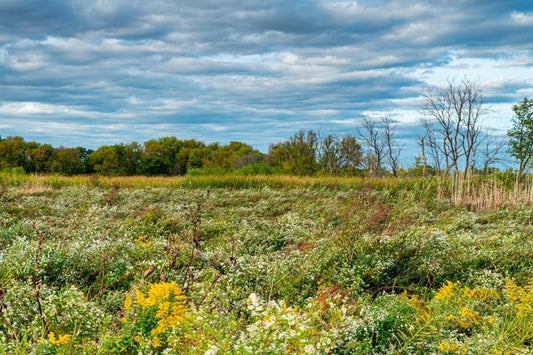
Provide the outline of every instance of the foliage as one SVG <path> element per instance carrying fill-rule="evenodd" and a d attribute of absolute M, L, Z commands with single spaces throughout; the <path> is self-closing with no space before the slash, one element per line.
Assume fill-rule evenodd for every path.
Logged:
<path fill-rule="evenodd" d="M 527 167 L 533 155 L 533 99 L 524 98 L 523 101 L 517 103 L 513 107 L 514 116 L 512 122 L 513 126 L 508 130 L 507 134 L 509 138 L 509 148 L 511 155 L 519 162 L 518 174 L 521 176 L 524 171 Z"/>
<path fill-rule="evenodd" d="M 72 177 L 1 174 L 0 214 L 0 353 L 70 354 L 118 353 L 243 354 L 317 354 L 530 353 L 533 349 L 533 278 L 532 205 L 510 198 L 497 205 L 482 208 L 455 203 L 456 189 L 462 188 L 471 201 L 483 184 L 495 184 L 512 194 L 515 189 L 506 175 L 491 181 L 486 175 L 460 185 L 453 181 L 434 178 L 378 179 L 232 175 L 228 176 L 158 177 Z"/>

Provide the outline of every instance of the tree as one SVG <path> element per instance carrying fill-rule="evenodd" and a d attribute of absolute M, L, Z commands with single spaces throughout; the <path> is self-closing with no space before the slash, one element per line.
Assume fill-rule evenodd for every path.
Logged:
<path fill-rule="evenodd" d="M 340 143 L 337 137 L 330 134 L 319 140 L 317 153 L 318 163 L 320 166 L 321 172 L 326 175 L 330 175 L 337 174 L 340 169 Z"/>
<path fill-rule="evenodd" d="M 218 168 L 228 171 L 232 169 L 238 169 L 246 165 L 253 164 L 262 161 L 262 154 L 249 145 L 241 142 L 231 141 L 230 143 L 224 146 L 220 147 L 217 145 L 212 147 L 213 152 L 210 160 L 205 162 L 207 167 Z"/>
<path fill-rule="evenodd" d="M 383 138 L 385 145 L 385 153 L 388 160 L 391 171 L 394 177 L 398 177 L 399 160 L 401 152 L 405 146 L 398 146 L 395 137 L 397 127 L 394 121 L 391 117 L 387 115 L 381 119 L 381 125 Z"/>
<path fill-rule="evenodd" d="M 403 146 L 398 146 L 395 137 L 397 127 L 394 120 L 389 115 L 385 115 L 379 119 L 375 119 L 367 117 L 362 118 L 362 125 L 358 132 L 361 139 L 364 143 L 367 149 L 366 160 L 367 169 L 370 176 L 377 176 L 382 175 L 385 171 L 384 165 L 388 163 L 390 170 L 395 177 L 397 176 L 400 156 Z"/>
<path fill-rule="evenodd" d="M 336 135 L 329 134 L 319 140 L 317 152 L 317 160 L 322 173 L 326 175 L 337 175 L 342 174 L 349 175 L 353 175 L 361 162 L 362 153 L 361 146 L 357 141 L 355 137 L 351 135 L 346 135 L 341 138 Z"/>
<path fill-rule="evenodd" d="M 439 160 L 443 159 L 445 164 L 444 173 L 447 174 L 451 171 L 458 172 L 460 168 L 460 163 L 464 161 L 464 172 L 466 173 L 473 168 L 472 163 L 480 140 L 482 119 L 485 112 L 484 106 L 485 98 L 482 89 L 478 83 L 465 78 L 459 84 L 449 80 L 446 86 L 428 89 L 424 96 L 425 101 L 422 110 L 425 115 L 431 119 L 423 122 L 428 142 L 437 154 Z"/>
<path fill-rule="evenodd" d="M 34 163 L 35 171 L 39 173 L 47 173 L 52 171 L 53 169 L 55 151 L 53 147 L 49 144 L 44 144 L 31 151 L 31 158 Z"/>
<path fill-rule="evenodd" d="M 96 173 L 104 175 L 118 176 L 126 174 L 124 155 L 125 150 L 123 145 L 104 146 L 105 145 L 100 147 L 95 151 L 90 154 L 90 159 Z"/>
<path fill-rule="evenodd" d="M 22 168 L 27 172 L 35 172 L 35 162 L 32 158 L 33 151 L 39 148 L 39 144 L 36 142 L 26 142 L 23 137 L 17 136 L 8 136 L 7 138 L 0 141 L 0 169 L 20 167 Z"/>
<path fill-rule="evenodd" d="M 533 100 L 526 97 L 523 101 L 519 102 L 512 107 L 514 114 L 512 121 L 512 127 L 508 130 L 507 134 L 509 138 L 509 151 L 512 157 L 513 157 L 517 160 L 519 165 L 518 170 L 518 175 L 522 176 L 526 168 L 529 164 L 533 155 Z"/>
<path fill-rule="evenodd" d="M 60 147 L 55 150 L 54 172 L 60 173 L 68 175 L 79 174 L 84 172 L 84 167 L 79 148 L 68 148 Z"/>
<path fill-rule="evenodd" d="M 343 173 L 346 174 L 353 175 L 362 162 L 362 147 L 357 141 L 355 137 L 351 135 L 345 135 L 340 142 L 339 152 L 340 156 L 340 166 Z"/>
<path fill-rule="evenodd" d="M 367 150 L 366 159 L 366 167 L 370 176 L 376 176 L 381 175 L 383 168 L 383 160 L 385 145 L 379 121 L 368 117 L 362 117 L 362 126 L 358 133 L 359 136 L 364 143 Z"/>
<path fill-rule="evenodd" d="M 298 175 L 313 175 L 317 170 L 318 166 L 317 162 L 318 136 L 313 130 L 306 131 L 301 130 L 293 135 L 289 140 L 270 145 L 268 157 L 271 166 L 280 168 L 287 172 Z"/>
<path fill-rule="evenodd" d="M 481 139 L 479 151 L 479 155 L 479 159 L 481 163 L 481 170 L 483 174 L 489 174 L 491 165 L 500 162 L 504 161 L 501 155 L 503 149 L 506 145 L 506 141 L 505 138 L 494 134 L 491 134 L 488 129 L 486 129 Z M 476 161 L 478 158 L 475 157 Z"/>

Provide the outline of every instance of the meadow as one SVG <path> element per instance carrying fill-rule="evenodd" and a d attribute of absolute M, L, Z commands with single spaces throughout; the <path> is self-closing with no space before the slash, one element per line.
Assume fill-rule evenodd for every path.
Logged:
<path fill-rule="evenodd" d="M 530 354 L 533 350 L 533 198 L 531 184 L 516 184 L 512 178 L 474 177 L 468 180 L 429 178 L 300 178 L 288 176 L 207 176 L 172 178 L 23 175 L 3 173 L 0 177 L 0 354 Z"/>

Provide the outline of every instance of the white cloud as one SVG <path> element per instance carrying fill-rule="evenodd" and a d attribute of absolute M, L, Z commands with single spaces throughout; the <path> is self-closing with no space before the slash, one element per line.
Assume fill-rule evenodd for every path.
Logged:
<path fill-rule="evenodd" d="M 282 62 L 289 65 L 293 65 L 296 64 L 299 60 L 299 56 L 294 54 L 288 54 L 284 56 L 282 60 L 284 61 Z"/>
<path fill-rule="evenodd" d="M 533 13 L 519 12 L 512 12 L 511 15 L 511 19 L 512 17 L 513 21 L 520 25 L 526 26 L 533 25 Z"/>

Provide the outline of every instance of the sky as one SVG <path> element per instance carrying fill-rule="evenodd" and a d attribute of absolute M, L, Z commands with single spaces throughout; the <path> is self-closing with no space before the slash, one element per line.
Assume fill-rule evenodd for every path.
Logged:
<path fill-rule="evenodd" d="M 245 142 L 264 152 L 268 151 L 268 145 L 288 138 L 300 129 L 311 129 L 325 133 L 354 133 L 362 117 L 390 116 L 398 122 L 397 138 L 414 153 L 425 89 L 466 77 L 481 84 L 487 99 L 488 112 L 483 123 L 497 134 L 505 134 L 511 123 L 513 104 L 525 97 L 533 97 L 533 1 L 497 0 L 414 1 L 224 0 L 165 1 L 159 0 L 70 0 L 0 0 L 0 133 L 2 137 L 20 135 L 27 139 L 58 146 L 95 148 L 102 145 L 143 141 L 164 136 L 224 143 L 234 140 Z"/>

